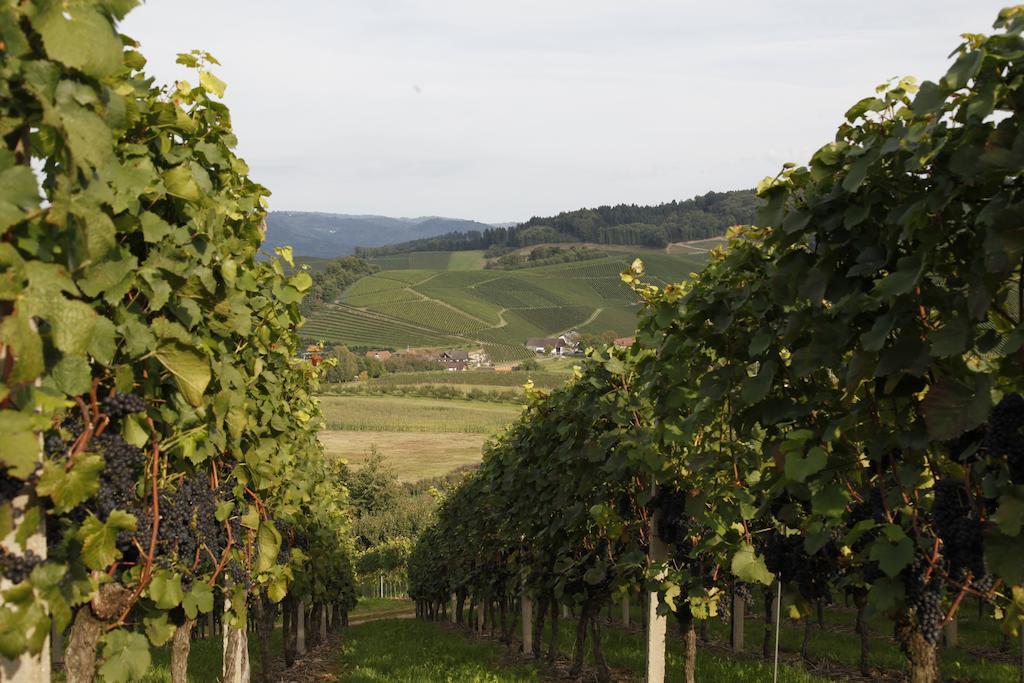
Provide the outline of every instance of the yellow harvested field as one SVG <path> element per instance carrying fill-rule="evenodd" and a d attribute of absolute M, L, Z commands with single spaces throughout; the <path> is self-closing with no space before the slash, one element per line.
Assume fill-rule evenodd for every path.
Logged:
<path fill-rule="evenodd" d="M 372 445 L 384 456 L 401 481 L 412 482 L 425 478 L 443 475 L 462 465 L 479 462 L 481 458 L 482 447 L 490 435 L 478 433 L 397 432 L 324 430 L 319 434 L 328 456 L 341 458 L 356 467 L 367 459 Z"/>

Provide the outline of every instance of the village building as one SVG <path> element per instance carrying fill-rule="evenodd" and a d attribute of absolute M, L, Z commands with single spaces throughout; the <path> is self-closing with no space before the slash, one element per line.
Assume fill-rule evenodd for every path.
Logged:
<path fill-rule="evenodd" d="M 448 351 L 443 351 L 439 356 L 437 360 L 447 371 L 465 371 L 468 367 L 470 358 L 469 352 L 462 350 L 452 350 Z"/>
<path fill-rule="evenodd" d="M 368 358 L 373 358 L 380 361 L 385 361 L 392 357 L 392 352 L 385 350 L 372 350 L 366 352 L 365 356 Z"/>
<path fill-rule="evenodd" d="M 525 346 L 536 353 L 542 354 L 547 353 L 559 356 L 570 355 L 576 353 L 579 344 L 566 338 L 566 334 L 558 337 L 538 338 L 533 338 L 527 339 Z"/>

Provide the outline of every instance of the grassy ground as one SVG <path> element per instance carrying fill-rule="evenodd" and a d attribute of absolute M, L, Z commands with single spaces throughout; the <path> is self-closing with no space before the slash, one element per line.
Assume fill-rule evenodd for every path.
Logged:
<path fill-rule="evenodd" d="M 328 455 L 342 458 L 356 466 L 362 464 L 369 456 L 372 446 L 380 452 L 402 482 L 414 482 L 425 478 L 441 476 L 462 465 L 480 462 L 482 455 L 482 448 L 489 435 L 427 432 L 380 432 L 324 431 L 319 434 Z"/>
<path fill-rule="evenodd" d="M 465 682 L 494 683 L 540 680 L 538 672 L 532 665 L 512 664 L 505 660 L 502 646 L 492 642 L 475 642 L 448 631 L 437 624 L 412 619 L 376 621 L 351 627 L 346 634 L 338 658 L 338 672 L 343 680 L 354 683 L 386 682 L 431 683 Z"/>
<path fill-rule="evenodd" d="M 220 680 L 222 661 L 222 640 L 219 636 L 214 638 L 206 638 L 194 640 L 191 645 L 188 670 L 189 680 L 193 683 L 206 683 Z M 170 649 L 165 648 L 154 648 L 151 653 L 152 660 L 150 669 L 141 681 L 145 683 L 170 683 Z M 249 637 L 250 667 L 255 674 L 261 670 L 258 654 L 258 646 L 255 634 L 250 632 Z M 271 635 L 271 651 L 277 655 L 283 652 L 282 635 L 279 627 Z"/>
<path fill-rule="evenodd" d="M 361 597 L 358 604 L 350 614 L 350 619 L 357 620 L 381 617 L 391 615 L 408 613 L 414 611 L 415 606 L 413 602 L 407 599 L 381 598 L 371 598 Z"/>
<path fill-rule="evenodd" d="M 321 403 L 328 430 L 340 431 L 430 432 L 492 434 L 514 420 L 521 410 L 519 405 L 453 400 L 401 397 L 321 396 Z"/>
<path fill-rule="evenodd" d="M 537 387 L 552 388 L 562 385 L 571 369 L 571 363 L 566 359 L 553 360 L 542 363 L 542 369 L 537 371 L 512 371 L 504 372 L 483 370 L 459 372 L 435 371 L 399 373 L 391 374 L 364 382 L 367 386 L 434 385 L 443 385 L 452 384 L 485 388 L 521 388 L 528 380 L 532 380 Z M 335 385 L 325 385 L 325 391 L 329 392 Z M 355 381 L 351 384 L 361 384 Z"/>
<path fill-rule="evenodd" d="M 813 665 L 808 668 L 798 659 L 804 633 L 804 623 L 785 619 L 780 634 L 781 660 L 787 663 L 787 674 L 779 680 L 803 681 L 845 680 L 844 672 L 857 671 L 861 643 L 854 632 L 855 611 L 835 606 L 825 611 L 825 626 L 820 628 L 813 622 L 808 652 Z M 1018 680 L 1017 647 L 1015 643 L 1006 643 L 1010 649 L 1001 653 L 999 645 L 1004 644 L 997 624 L 989 615 L 979 618 L 975 605 L 965 605 L 959 617 L 960 644 L 955 648 L 943 648 L 939 653 L 944 680 L 978 683 L 1014 683 Z M 708 625 L 708 634 L 715 648 L 698 645 L 698 680 L 765 680 L 759 677 L 765 670 L 760 655 L 764 631 L 763 619 L 751 612 L 744 623 L 745 652 L 738 657 L 725 652 L 725 646 L 729 641 L 730 625 L 725 619 L 712 619 Z M 871 635 L 868 664 L 877 675 L 885 674 L 887 680 L 897 680 L 906 669 L 906 661 L 892 637 L 892 624 L 881 616 L 868 621 Z M 640 671 L 643 664 L 639 628 L 641 621 L 640 607 L 634 604 L 631 614 L 632 629 L 623 629 L 617 626 L 605 629 L 605 649 L 610 665 Z M 682 644 L 675 622 L 670 620 L 668 654 L 670 668 L 680 669 Z M 570 652 L 574 638 L 571 621 L 560 628 L 560 647 L 563 652 Z M 617 625 L 621 610 L 617 604 L 613 609 L 613 619 Z M 736 678 L 714 678 L 728 673 Z"/>

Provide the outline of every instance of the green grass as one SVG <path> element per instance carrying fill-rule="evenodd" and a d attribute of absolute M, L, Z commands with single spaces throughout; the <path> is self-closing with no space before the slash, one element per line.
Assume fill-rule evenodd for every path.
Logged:
<path fill-rule="evenodd" d="M 547 389 L 556 388 L 565 382 L 567 372 L 572 368 L 564 363 L 537 371 L 519 371 L 501 372 L 484 370 L 459 372 L 436 371 L 397 373 L 365 381 L 367 386 L 436 385 L 451 384 L 487 387 L 514 387 L 521 388 L 527 381 L 532 379 L 535 385 Z M 334 385 L 327 385 L 328 390 Z"/>
<path fill-rule="evenodd" d="M 223 657 L 222 652 L 223 642 L 221 636 L 193 640 L 191 645 L 188 664 L 188 679 L 194 683 L 204 683 L 220 680 Z M 142 679 L 142 683 L 170 683 L 170 647 L 152 648 L 151 653 L 152 660 L 150 669 Z M 259 659 L 257 638 L 254 632 L 249 632 L 248 637 L 250 660 L 250 668 L 254 674 L 262 670 Z M 270 648 L 275 657 L 281 656 L 283 649 L 281 629 L 277 628 L 271 633 Z"/>
<path fill-rule="evenodd" d="M 640 307 L 630 306 L 605 307 L 593 320 L 578 329 L 582 332 L 601 333 L 607 330 L 618 331 L 624 329 L 635 329 L 637 316 Z M 623 336 L 633 336 L 632 333 Z"/>
<path fill-rule="evenodd" d="M 413 619 L 376 621 L 350 627 L 346 633 L 338 657 L 338 672 L 343 680 L 353 683 L 385 682 L 432 683 L 466 682 L 491 683 L 541 680 L 534 665 L 506 662 L 503 647 L 493 642 L 471 641 L 436 624 Z"/>
<path fill-rule="evenodd" d="M 328 430 L 346 431 L 416 432 L 493 434 L 511 422 L 521 411 L 521 406 L 510 404 L 410 397 L 370 396 L 325 396 L 319 397 Z"/>
<path fill-rule="evenodd" d="M 321 431 L 319 437 L 324 446 L 327 457 L 341 459 L 356 467 L 364 463 L 374 450 L 382 455 L 401 482 L 414 482 L 427 478 L 443 476 L 459 467 L 481 462 L 483 445 L 489 438 L 488 433 L 404 432 L 349 431 Z"/>
<path fill-rule="evenodd" d="M 381 617 L 407 613 L 414 610 L 416 604 L 409 599 L 365 597 L 360 597 L 356 607 L 349 613 L 350 619 L 356 620 Z"/>

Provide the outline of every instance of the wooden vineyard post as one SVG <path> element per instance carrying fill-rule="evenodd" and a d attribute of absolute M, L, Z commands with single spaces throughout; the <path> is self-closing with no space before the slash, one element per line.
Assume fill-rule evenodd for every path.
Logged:
<path fill-rule="evenodd" d="M 449 618 L 450 623 L 455 624 L 457 620 L 457 615 L 456 611 L 457 605 L 457 598 L 456 593 L 452 592 L 450 598 L 450 602 L 451 608 Z"/>
<path fill-rule="evenodd" d="M 26 652 L 13 659 L 0 656 L 0 683 L 32 683 L 51 680 L 51 646 L 50 635 L 46 634 L 41 651 L 36 655 Z M 25 550 L 29 550 L 42 559 L 47 558 L 47 547 L 44 523 L 40 522 L 37 531 L 26 539 Z M 14 513 L 14 519 L 24 519 L 23 515 L 32 507 L 36 507 L 37 501 L 25 488 L 11 499 L 11 508 Z M 22 547 L 16 542 L 17 524 L 14 529 L 2 539 L 2 546 L 7 552 L 19 556 L 23 554 Z M 7 578 L 0 576 L 0 590 L 10 589 L 14 585 Z M 42 461 L 42 435 L 39 436 L 40 447 L 38 458 Z"/>
<path fill-rule="evenodd" d="M 296 653 L 300 656 L 306 654 L 305 631 L 305 609 L 304 604 L 300 601 L 298 605 L 296 617 L 296 629 L 297 633 L 296 640 Z"/>
<path fill-rule="evenodd" d="M 55 623 L 51 622 L 51 635 L 50 640 L 51 662 L 51 670 L 59 670 L 63 667 L 64 645 L 64 635 L 62 631 L 56 627 Z"/>
<path fill-rule="evenodd" d="M 568 606 L 563 604 L 562 607 L 562 618 L 564 619 L 568 619 L 570 615 Z"/>
<path fill-rule="evenodd" d="M 955 614 L 954 617 L 943 626 L 943 640 L 946 647 L 951 648 L 957 647 L 958 643 L 958 623 Z"/>
<path fill-rule="evenodd" d="M 484 615 L 485 603 L 482 601 L 478 603 L 476 613 L 476 624 L 478 632 L 483 632 L 484 628 Z"/>
<path fill-rule="evenodd" d="M 645 683 L 662 683 L 665 678 L 665 660 L 667 616 L 658 614 L 659 597 L 657 592 L 646 592 L 645 608 L 647 615 Z M 654 564 L 664 563 L 667 558 L 667 547 L 657 534 L 659 512 L 651 516 L 649 532 L 649 563 Z M 666 574 L 667 570 L 663 568 L 656 577 L 660 581 Z"/>
<path fill-rule="evenodd" d="M 621 606 L 621 613 L 622 625 L 627 628 L 630 624 L 630 610 L 631 606 L 629 593 L 627 592 L 623 594 Z"/>
<path fill-rule="evenodd" d="M 231 615 L 230 611 L 231 605 L 231 600 L 226 598 L 224 608 L 222 678 L 223 683 L 250 683 L 250 672 L 247 634 L 245 626 L 237 627 L 230 623 Z"/>
<path fill-rule="evenodd" d="M 320 643 L 325 642 L 327 635 L 327 628 L 328 612 L 326 604 L 320 604 L 320 617 L 319 621 L 320 633 Z"/>
<path fill-rule="evenodd" d="M 533 650 L 533 606 L 532 601 L 526 590 L 525 578 L 522 583 L 521 594 L 521 612 L 523 653 L 528 656 Z"/>
<path fill-rule="evenodd" d="M 733 590 L 732 599 L 732 616 L 731 647 L 734 652 L 742 652 L 744 648 L 745 603 L 742 597 Z"/>

